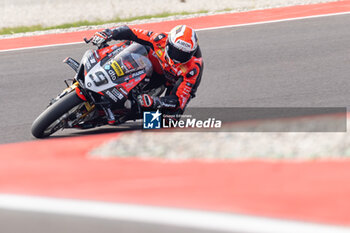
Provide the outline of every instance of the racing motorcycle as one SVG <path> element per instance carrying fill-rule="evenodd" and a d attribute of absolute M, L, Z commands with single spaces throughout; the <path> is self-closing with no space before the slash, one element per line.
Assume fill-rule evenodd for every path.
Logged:
<path fill-rule="evenodd" d="M 161 95 L 165 88 L 151 86 L 151 76 L 153 71 L 152 64 L 147 55 L 148 53 L 145 47 L 134 42 L 128 41 L 122 41 L 116 44 L 111 45 L 104 43 L 95 50 L 93 49 L 87 50 L 82 58 L 80 63 L 68 56 L 63 62 L 69 65 L 76 73 L 73 79 L 65 81 L 67 88 L 55 98 L 51 100 L 48 106 L 36 119 L 33 123 L 31 131 L 34 137 L 41 138 L 47 137 L 61 129 L 70 128 L 88 129 L 105 125 L 118 125 L 130 120 L 136 120 L 142 118 L 142 111 L 137 99 L 140 94 L 147 93 L 151 95 Z M 84 40 L 87 44 L 91 42 L 92 38 L 88 39 L 84 38 Z"/>

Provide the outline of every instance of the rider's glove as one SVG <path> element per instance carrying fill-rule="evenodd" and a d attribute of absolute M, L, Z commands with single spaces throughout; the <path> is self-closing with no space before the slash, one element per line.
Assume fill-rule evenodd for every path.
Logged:
<path fill-rule="evenodd" d="M 112 30 L 108 29 L 106 29 L 100 32 L 96 32 L 93 37 L 92 43 L 97 46 L 99 47 L 105 42 L 107 42 L 112 39 Z"/>
<path fill-rule="evenodd" d="M 147 94 L 142 94 L 137 97 L 138 102 L 142 108 L 156 108 L 160 106 L 161 106 L 161 102 L 158 96 L 153 97 Z"/>

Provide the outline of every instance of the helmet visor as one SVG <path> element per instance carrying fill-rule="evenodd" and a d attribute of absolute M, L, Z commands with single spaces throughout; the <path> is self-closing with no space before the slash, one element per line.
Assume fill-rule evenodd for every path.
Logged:
<path fill-rule="evenodd" d="M 168 43 L 166 47 L 166 51 L 169 58 L 171 59 L 176 63 L 184 63 L 190 60 L 193 55 L 195 51 L 189 53 L 178 49 L 175 47 L 170 43 Z"/>

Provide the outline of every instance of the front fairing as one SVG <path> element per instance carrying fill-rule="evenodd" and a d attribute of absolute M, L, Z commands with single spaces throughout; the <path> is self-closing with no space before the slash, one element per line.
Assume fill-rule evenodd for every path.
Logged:
<path fill-rule="evenodd" d="M 130 90 L 136 86 L 139 82 L 147 76 L 151 76 L 153 70 L 152 65 L 148 58 L 146 49 L 142 46 L 135 43 L 128 47 L 118 54 L 114 56 L 107 56 L 101 59 L 96 51 L 90 50 L 86 52 L 82 60 L 82 64 L 85 66 L 84 89 L 106 96 L 113 102 L 117 102 L 126 99 Z"/>

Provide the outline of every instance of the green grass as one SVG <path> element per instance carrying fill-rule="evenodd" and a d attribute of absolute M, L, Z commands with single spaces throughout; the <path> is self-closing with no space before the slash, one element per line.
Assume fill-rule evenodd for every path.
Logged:
<path fill-rule="evenodd" d="M 11 34 L 29 32 L 38 31 L 42 31 L 54 29 L 63 29 L 83 26 L 100 25 L 112 23 L 129 22 L 137 20 L 141 20 L 155 18 L 163 18 L 171 16 L 180 15 L 187 15 L 201 13 L 208 13 L 208 11 L 199 11 L 197 12 L 189 12 L 171 13 L 167 12 L 159 14 L 142 16 L 127 18 L 120 18 L 118 17 L 111 20 L 107 20 L 85 21 L 80 21 L 72 23 L 68 23 L 55 26 L 45 27 L 41 25 L 26 26 L 12 27 L 1 28 L 0 31 L 0 35 L 4 35 Z"/>

